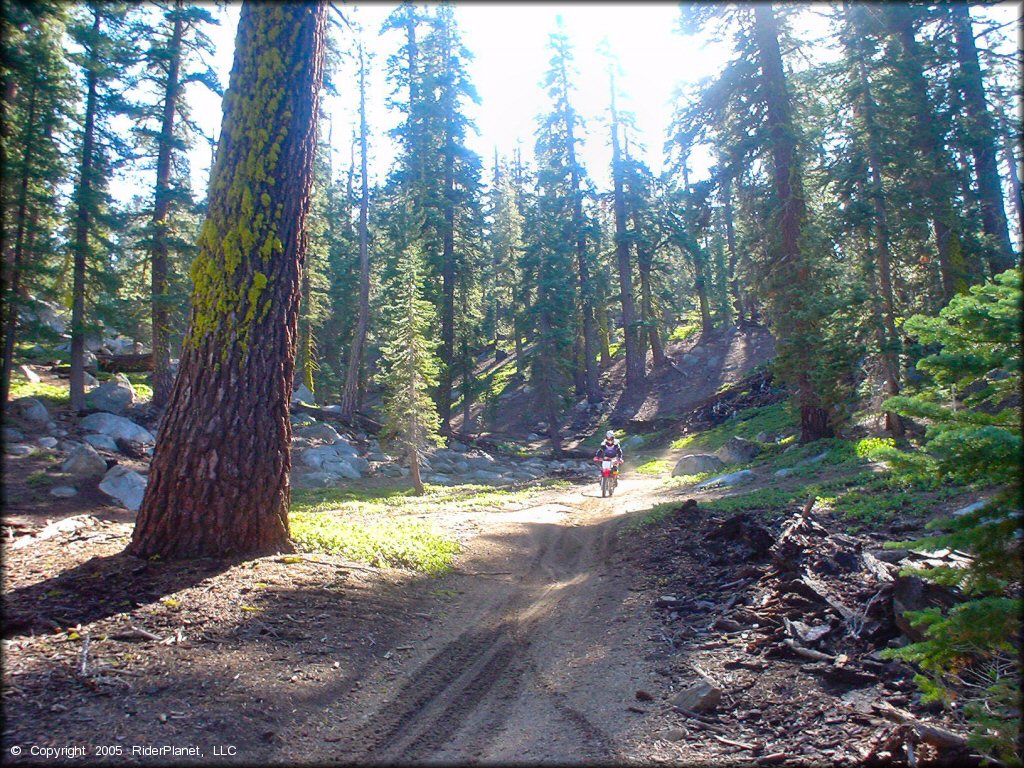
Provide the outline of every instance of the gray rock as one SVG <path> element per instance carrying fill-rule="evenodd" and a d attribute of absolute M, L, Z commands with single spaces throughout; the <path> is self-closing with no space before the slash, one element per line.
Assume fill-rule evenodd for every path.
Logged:
<path fill-rule="evenodd" d="M 707 368 L 716 368 L 720 366 L 722 362 L 721 358 L 717 356 L 711 355 L 706 359 L 705 364 Z"/>
<path fill-rule="evenodd" d="M 105 475 L 99 485 L 100 490 L 116 499 L 131 511 L 138 511 L 142 502 L 148 478 L 124 466 L 113 466 Z"/>
<path fill-rule="evenodd" d="M 761 448 L 757 443 L 738 437 L 733 437 L 715 453 L 726 465 L 747 463 L 751 461 L 761 452 Z"/>
<path fill-rule="evenodd" d="M 6 454 L 18 456 L 27 455 L 33 453 L 35 449 L 33 446 L 21 443 L 6 444 L 4 450 Z"/>
<path fill-rule="evenodd" d="M 456 441 L 452 441 L 449 447 L 451 451 L 458 453 L 464 453 L 469 450 L 468 446 L 460 442 Z"/>
<path fill-rule="evenodd" d="M 153 445 L 156 441 L 154 436 L 146 429 L 124 417 L 105 412 L 91 414 L 80 421 L 80 425 L 85 431 L 107 435 L 115 439 L 123 439 L 148 445 Z"/>
<path fill-rule="evenodd" d="M 49 490 L 51 495 L 58 498 L 69 498 L 78 494 L 78 490 L 74 487 L 70 486 L 57 486 Z"/>
<path fill-rule="evenodd" d="M 384 464 L 378 468 L 378 473 L 386 477 L 398 478 L 403 476 L 401 467 L 393 464 Z"/>
<path fill-rule="evenodd" d="M 341 441 L 342 437 L 330 424 L 318 423 L 313 425 L 299 428 L 296 432 L 300 436 L 312 439 L 319 440 L 329 443 L 335 443 Z"/>
<path fill-rule="evenodd" d="M 503 475 L 498 472 L 484 470 L 480 469 L 474 471 L 468 475 L 468 479 L 486 482 L 493 482 L 500 481 L 504 479 Z"/>
<path fill-rule="evenodd" d="M 337 481 L 338 477 L 329 473 L 322 471 L 316 471 L 308 473 L 301 473 L 292 477 L 292 486 L 303 488 L 317 488 L 328 487 L 332 485 Z"/>
<path fill-rule="evenodd" d="M 698 490 L 703 490 L 715 487 L 729 487 L 746 483 L 754 480 L 756 476 L 754 472 L 748 469 L 719 476 L 710 479 L 695 487 Z"/>
<path fill-rule="evenodd" d="M 641 435 L 634 435 L 624 439 L 621 443 L 622 448 L 633 448 L 638 447 L 644 444 L 645 440 Z"/>
<path fill-rule="evenodd" d="M 679 692 L 673 699 L 673 705 L 681 709 L 697 713 L 707 712 L 716 708 L 721 700 L 722 691 L 706 678 L 703 679 Z"/>
<path fill-rule="evenodd" d="M 989 503 L 989 499 L 981 499 L 976 502 L 956 510 L 950 514 L 954 517 L 961 517 L 981 509 Z"/>
<path fill-rule="evenodd" d="M 97 372 L 99 366 L 98 361 L 93 351 L 86 349 L 83 353 L 83 366 L 87 374 L 86 385 L 90 385 L 88 379 L 92 379 L 94 383 L 98 383 L 94 377 L 88 374 Z"/>
<path fill-rule="evenodd" d="M 791 468 L 782 468 L 773 473 L 775 477 L 786 477 L 796 472 L 795 468 L 789 467 Z"/>
<path fill-rule="evenodd" d="M 799 465 L 807 465 L 819 463 L 829 456 L 829 451 L 826 451 L 811 457 L 806 458 L 798 462 Z"/>
<path fill-rule="evenodd" d="M 38 445 L 45 449 L 54 449 L 58 446 L 59 442 L 57 438 L 50 436 L 45 436 L 37 440 Z"/>
<path fill-rule="evenodd" d="M 56 305 L 34 297 L 32 306 L 27 312 L 30 316 L 34 318 L 40 323 L 48 327 L 57 334 L 61 334 L 65 332 L 67 328 L 67 310 Z"/>
<path fill-rule="evenodd" d="M 532 432 L 527 436 L 527 440 L 532 442 L 540 439 L 540 435 L 534 432 Z"/>
<path fill-rule="evenodd" d="M 682 457 L 677 463 L 672 472 L 672 477 L 681 476 L 693 475 L 705 472 L 711 472 L 719 470 L 723 468 L 725 464 L 719 457 L 711 454 L 696 454 Z"/>
<path fill-rule="evenodd" d="M 38 374 L 28 365 L 22 365 L 18 368 L 28 381 L 32 383 L 39 383 L 41 380 Z"/>
<path fill-rule="evenodd" d="M 701 358 L 707 355 L 707 351 L 703 346 L 697 345 L 692 348 L 688 353 L 696 357 Z"/>
<path fill-rule="evenodd" d="M 315 395 L 303 384 L 302 384 L 292 392 L 291 401 L 293 403 L 297 403 L 299 402 L 311 405 L 316 405 Z"/>
<path fill-rule="evenodd" d="M 82 444 L 72 450 L 62 466 L 62 471 L 74 475 L 84 477 L 99 476 L 107 472 L 106 461 L 98 454 L 93 446 L 86 444 Z"/>
<path fill-rule="evenodd" d="M 438 474 L 426 474 L 421 479 L 425 482 L 433 484 L 448 485 L 454 482 L 453 478 Z"/>
<path fill-rule="evenodd" d="M 26 421 L 38 424 L 46 424 L 50 422 L 50 417 L 45 406 L 40 401 L 35 398 L 29 397 L 22 397 L 11 401 L 11 405 L 15 414 Z"/>
<path fill-rule="evenodd" d="M 755 440 L 759 442 L 765 443 L 770 441 L 769 436 L 766 432 L 762 431 L 755 436 Z"/>
<path fill-rule="evenodd" d="M 453 466 L 455 472 L 459 474 L 464 474 L 470 470 L 470 466 L 468 462 L 464 461 L 457 461 Z"/>
<path fill-rule="evenodd" d="M 688 366 L 695 365 L 700 362 L 700 358 L 691 354 L 687 353 L 681 357 L 681 363 Z"/>
<path fill-rule="evenodd" d="M 53 435 L 59 438 L 65 437 L 69 434 L 67 430 L 62 428 L 57 429 L 53 430 Z"/>
<path fill-rule="evenodd" d="M 86 387 L 95 387 L 99 386 L 99 381 L 91 374 L 87 370 L 84 373 L 84 383 Z"/>
<path fill-rule="evenodd" d="M 307 467 L 350 479 L 358 479 L 361 475 L 361 471 L 354 466 L 357 461 L 362 463 L 364 469 L 368 469 L 369 465 L 365 459 L 361 459 L 354 453 L 354 449 L 345 442 L 324 446 L 306 449 L 300 453 L 300 461 Z"/>
<path fill-rule="evenodd" d="M 4 443 L 9 443 L 18 442 L 24 440 L 25 436 L 21 431 L 11 427 L 4 427 L 2 433 L 2 438 Z"/>
<path fill-rule="evenodd" d="M 83 440 L 95 448 L 115 452 L 119 450 L 115 440 L 108 435 L 102 434 L 92 434 L 84 436 Z"/>
<path fill-rule="evenodd" d="M 98 387 L 89 393 L 86 399 L 87 404 L 92 408 L 111 413 L 120 414 L 137 400 L 134 389 L 128 379 L 122 374 L 117 374 L 115 378 Z"/>

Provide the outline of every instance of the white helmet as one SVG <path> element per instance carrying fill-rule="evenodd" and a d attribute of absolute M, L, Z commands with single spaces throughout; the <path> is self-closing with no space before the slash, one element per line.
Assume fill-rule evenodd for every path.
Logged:
<path fill-rule="evenodd" d="M 616 436 L 615 435 L 613 431 L 610 430 L 606 432 L 606 439 L 612 439 Z"/>

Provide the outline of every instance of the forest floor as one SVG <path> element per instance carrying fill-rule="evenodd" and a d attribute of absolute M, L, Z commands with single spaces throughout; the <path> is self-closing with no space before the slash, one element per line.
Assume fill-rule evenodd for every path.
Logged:
<path fill-rule="evenodd" d="M 846 662 L 779 652 L 779 608 L 836 632 L 842 622 L 819 616 L 799 594 L 789 595 L 762 547 L 743 550 L 745 538 L 717 534 L 730 516 L 683 504 L 687 488 L 667 488 L 660 479 L 626 474 L 613 498 L 602 499 L 593 481 L 543 492 L 512 508 L 437 513 L 434 524 L 460 533 L 464 546 L 453 571 L 435 579 L 404 571 L 372 568 L 331 555 L 274 556 L 239 562 L 152 563 L 124 556 L 131 524 L 106 520 L 5 553 L 4 751 L 83 746 L 87 761 L 146 763 L 523 763 L 860 764 L 882 744 L 898 730 L 885 707 L 907 708 L 915 699 L 910 667 L 866 658 L 876 647 L 858 639 Z M 677 695 L 710 679 L 721 700 L 701 714 L 680 706 Z M 839 598 L 867 619 L 874 586 L 858 574 Z M 200 755 L 145 754 L 164 747 L 197 748 Z M 637 525 L 666 506 L 671 508 L 658 524 Z M 861 544 L 880 546 L 879 536 L 866 536 Z M 781 524 L 763 526 L 776 536 Z"/>
<path fill-rule="evenodd" d="M 46 516 L 65 519 L 65 528 L 42 538 L 42 501 L 31 502 L 32 456 L 5 457 L 4 477 L 18 514 L 4 516 L 3 755 L 12 762 L 152 763 L 157 764 L 492 763 L 754 765 L 885 764 L 963 756 L 961 727 L 949 715 L 920 703 L 910 666 L 882 659 L 878 652 L 900 636 L 892 615 L 892 573 L 868 555 L 890 539 L 913 536 L 926 519 L 855 529 L 829 505 L 804 505 L 807 475 L 775 479 L 766 463 L 749 486 L 708 490 L 650 468 L 670 465 L 682 453 L 665 438 L 636 450 L 613 498 L 602 498 L 594 477 L 581 477 L 495 502 L 409 507 L 405 513 L 449 534 L 462 546 L 451 571 L 441 576 L 371 566 L 332 554 L 306 553 L 236 561 L 163 562 L 126 557 L 133 516 L 83 492 L 76 508 L 54 507 Z M 763 510 L 729 510 L 730 499 L 784 493 L 800 501 Z M 814 466 L 813 482 L 838 484 L 861 468 L 825 462 Z M 973 499 L 941 498 L 942 508 Z"/>

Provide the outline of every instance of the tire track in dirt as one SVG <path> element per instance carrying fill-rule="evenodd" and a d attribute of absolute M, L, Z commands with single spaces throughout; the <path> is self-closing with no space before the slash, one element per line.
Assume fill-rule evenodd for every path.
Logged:
<path fill-rule="evenodd" d="M 626 516 L 615 515 L 619 500 L 592 498 L 587 491 L 560 495 L 557 503 L 572 510 L 562 517 L 510 522 L 490 527 L 486 552 L 470 552 L 467 561 L 479 560 L 484 572 L 489 558 L 508 557 L 512 577 L 506 581 L 489 580 L 467 573 L 452 575 L 453 583 L 464 596 L 453 615 L 436 628 L 438 638 L 448 641 L 416 666 L 410 660 L 399 688 L 382 700 L 368 690 L 363 698 L 368 713 L 341 739 L 333 758 L 363 763 L 389 764 L 432 761 L 522 760 L 525 747 L 546 756 L 614 761 L 620 756 L 608 729 L 609 712 L 565 677 L 560 661 L 575 658 L 581 641 L 592 642 L 606 624 L 603 609 L 625 586 L 606 577 L 606 562 L 614 552 L 619 524 Z M 583 626 L 590 637 L 578 636 Z"/>

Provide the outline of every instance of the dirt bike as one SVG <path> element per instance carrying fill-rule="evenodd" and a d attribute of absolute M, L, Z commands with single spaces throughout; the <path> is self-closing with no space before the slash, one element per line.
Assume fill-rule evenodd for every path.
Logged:
<path fill-rule="evenodd" d="M 602 497 L 609 497 L 613 494 L 617 484 L 618 471 L 617 466 L 620 462 L 615 459 L 603 459 L 595 456 L 594 461 L 601 463 L 601 477 L 600 481 Z"/>

